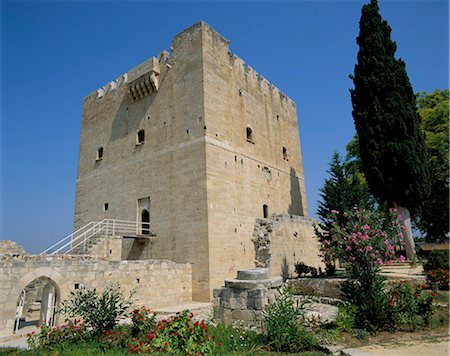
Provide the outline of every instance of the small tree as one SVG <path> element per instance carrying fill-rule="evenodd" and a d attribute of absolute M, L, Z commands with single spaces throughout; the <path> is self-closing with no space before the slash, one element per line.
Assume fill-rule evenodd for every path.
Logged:
<path fill-rule="evenodd" d="M 69 317 L 81 317 L 86 325 L 91 327 L 93 333 L 99 335 L 109 330 L 113 329 L 119 320 L 125 318 L 132 304 L 130 298 L 125 298 L 119 286 L 108 285 L 100 294 L 96 289 L 91 289 L 82 288 L 72 292 L 69 299 L 63 302 L 62 312 Z"/>
<path fill-rule="evenodd" d="M 426 161 L 426 152 L 416 107 L 415 97 L 405 69 L 405 63 L 400 59 L 395 59 L 396 43 L 390 39 L 391 28 L 380 16 L 377 0 L 371 0 L 369 4 L 363 6 L 357 43 L 359 45 L 358 62 L 355 67 L 353 79 L 354 89 L 350 90 L 353 108 L 353 116 L 359 140 L 359 147 L 363 171 L 374 196 L 382 202 L 386 202 L 390 206 L 396 206 L 402 214 L 404 224 L 406 228 L 406 249 L 408 258 L 413 258 L 415 254 L 409 215 L 409 211 L 417 212 L 429 191 L 428 182 L 428 171 Z"/>

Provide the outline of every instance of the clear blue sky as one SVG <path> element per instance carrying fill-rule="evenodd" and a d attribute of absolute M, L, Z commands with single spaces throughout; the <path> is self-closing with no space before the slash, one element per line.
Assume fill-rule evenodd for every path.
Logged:
<path fill-rule="evenodd" d="M 208 2 L 144 1 L 134 2 L 28 1 L 1 1 L 1 179 L 1 239 L 15 240 L 31 252 L 38 252 L 72 231 L 82 97 L 164 49 L 169 50 L 172 36 L 202 18 L 230 41 L 231 50 L 297 102 L 309 213 L 314 218 L 320 188 L 323 184 L 333 151 L 345 152 L 345 146 L 354 133 L 349 92 L 353 82 L 347 77 L 353 72 L 357 52 L 356 39 L 362 1 L 248 1 Z M 393 28 L 392 35 L 398 46 L 397 55 L 405 60 L 409 77 L 416 92 L 448 88 L 449 66 L 449 15 L 448 0 L 436 1 L 380 1 L 381 14 Z"/>

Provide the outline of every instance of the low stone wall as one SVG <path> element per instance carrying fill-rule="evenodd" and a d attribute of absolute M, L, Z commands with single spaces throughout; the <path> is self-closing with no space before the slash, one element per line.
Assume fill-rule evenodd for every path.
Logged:
<path fill-rule="evenodd" d="M 180 264 L 165 260 L 110 261 L 104 258 L 84 256 L 54 256 L 36 255 L 0 256 L 0 337 L 11 335 L 13 330 L 16 308 L 20 293 L 25 287 L 38 278 L 45 277 L 56 287 L 57 301 L 61 301 L 67 298 L 76 287 L 96 288 L 101 291 L 109 284 L 119 284 L 126 295 L 135 290 L 133 298 L 136 306 L 144 305 L 150 308 L 156 308 L 192 302 L 192 270 L 190 264 Z"/>
<path fill-rule="evenodd" d="M 318 296 L 341 299 L 342 295 L 341 288 L 342 284 L 345 280 L 344 278 L 299 278 L 286 281 L 294 289 L 296 293 L 301 294 Z"/>
<path fill-rule="evenodd" d="M 269 219 L 258 219 L 256 222 L 253 235 L 253 241 L 255 245 L 256 257 L 255 265 L 258 267 L 270 268 L 271 277 L 282 276 L 284 280 L 290 277 L 296 276 L 295 267 L 295 262 L 303 262 L 309 266 L 320 267 L 324 269 L 325 267 L 319 255 L 319 242 L 315 234 L 312 220 L 299 216 L 284 214 L 280 215 L 276 215 Z"/>

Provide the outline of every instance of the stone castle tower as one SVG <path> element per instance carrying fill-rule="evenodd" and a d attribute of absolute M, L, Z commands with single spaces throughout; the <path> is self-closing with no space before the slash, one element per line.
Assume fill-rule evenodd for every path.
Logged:
<path fill-rule="evenodd" d="M 212 288 L 220 286 L 224 279 L 234 277 L 237 269 L 254 267 L 255 247 L 252 238 L 256 220 L 282 213 L 307 217 L 305 186 L 295 103 L 236 56 L 230 53 L 228 41 L 201 20 L 173 38 L 171 53 L 162 52 L 84 98 L 78 169 L 75 216 L 75 228 L 107 218 L 140 221 L 138 235 L 147 235 L 149 226 L 154 236 L 139 248 L 133 259 L 164 259 L 192 263 L 194 300 L 209 300 Z"/>

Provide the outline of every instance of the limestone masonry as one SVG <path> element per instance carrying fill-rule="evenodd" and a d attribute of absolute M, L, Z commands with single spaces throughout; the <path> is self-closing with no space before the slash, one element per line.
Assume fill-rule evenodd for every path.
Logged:
<path fill-rule="evenodd" d="M 31 323 L 44 322 L 53 325 L 59 323 L 58 306 L 73 290 L 84 287 L 102 290 L 110 283 L 119 283 L 125 291 L 136 290 L 135 303 L 151 308 L 163 307 L 195 301 L 210 301 L 213 296 L 219 319 L 228 321 L 234 318 L 258 319 L 264 307 L 276 293 L 274 288 L 293 273 L 294 262 L 301 261 L 313 266 L 321 265 L 312 221 L 307 217 L 305 184 L 295 103 L 230 51 L 228 41 L 201 20 L 173 38 L 170 55 L 166 50 L 84 97 L 77 180 L 74 233 L 60 242 L 67 250 L 53 246 L 38 256 L 28 255 L 11 241 L 0 242 L 0 337 L 8 336 Z"/>
<path fill-rule="evenodd" d="M 283 213 L 307 217 L 306 196 L 295 103 L 236 56 L 230 53 L 228 41 L 201 20 L 173 38 L 171 55 L 164 51 L 84 98 L 78 170 L 75 217 L 75 229 L 91 222 L 107 218 L 150 222 L 151 232 L 157 236 L 145 246 L 143 255 L 150 259 L 168 259 L 176 262 L 192 264 L 193 282 L 193 299 L 210 300 L 212 288 L 221 286 L 224 279 L 235 276 L 238 268 L 254 268 L 255 252 L 252 236 L 256 219 Z"/>

